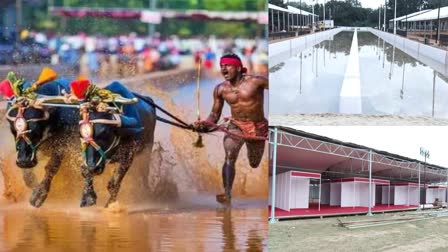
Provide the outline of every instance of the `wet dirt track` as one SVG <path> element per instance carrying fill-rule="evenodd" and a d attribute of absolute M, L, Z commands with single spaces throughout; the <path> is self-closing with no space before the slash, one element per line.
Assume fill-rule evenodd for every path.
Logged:
<path fill-rule="evenodd" d="M 39 209 L 33 209 L 27 202 L 31 191 L 23 183 L 21 171 L 14 165 L 13 139 L 4 118 L 0 124 L 1 160 L 0 192 L 4 196 L 0 204 L 0 250 L 17 251 L 33 247 L 33 250 L 58 251 L 62 248 L 67 251 L 119 251 L 123 250 L 136 251 L 179 251 L 218 251 L 227 249 L 252 251 L 267 250 L 267 213 L 266 209 L 267 187 L 267 147 L 264 160 L 259 168 L 253 169 L 249 167 L 245 146 L 241 151 L 233 190 L 235 199 L 231 208 L 223 208 L 214 201 L 214 195 L 222 191 L 221 170 L 224 154 L 222 147 L 222 132 L 204 137 L 205 148 L 197 149 L 192 146 L 198 135 L 157 122 L 155 141 L 151 161 L 148 152 L 138 155 L 122 184 L 117 203 L 107 210 L 102 208 L 108 197 L 106 186 L 116 165 L 109 165 L 100 177 L 96 177 L 94 186 L 98 196 L 97 206 L 87 209 L 79 208 L 82 186 L 82 178 L 80 172 L 81 157 L 79 151 L 79 139 L 67 139 L 66 157 L 59 172 L 55 177 L 46 203 Z M 132 90 L 152 97 L 161 106 L 187 122 L 192 122 L 196 119 L 195 86 L 195 74 L 177 76 L 173 75 L 163 81 L 147 81 L 136 78 L 123 82 Z M 210 78 L 201 80 L 201 115 L 205 118 L 209 113 L 211 102 L 211 91 L 220 78 Z M 43 165 L 49 158 L 43 153 L 38 153 L 40 163 L 34 170 L 39 180 L 43 175 Z M 149 191 L 143 188 L 141 182 L 141 169 L 149 169 Z M 229 115 L 227 108 L 222 115 Z"/>

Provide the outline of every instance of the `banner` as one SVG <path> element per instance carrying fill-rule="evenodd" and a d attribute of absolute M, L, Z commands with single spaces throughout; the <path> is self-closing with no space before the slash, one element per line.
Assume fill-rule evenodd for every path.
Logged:
<path fill-rule="evenodd" d="M 140 20 L 143 22 L 155 24 L 160 24 L 162 18 L 160 13 L 159 12 L 151 11 L 142 11 L 141 14 Z"/>

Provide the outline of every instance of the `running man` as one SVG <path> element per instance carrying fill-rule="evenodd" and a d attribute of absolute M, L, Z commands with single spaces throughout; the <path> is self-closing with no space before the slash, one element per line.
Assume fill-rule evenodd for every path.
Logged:
<path fill-rule="evenodd" d="M 265 120 L 263 107 L 264 101 L 264 89 L 268 89 L 268 82 L 267 78 L 245 74 L 247 69 L 243 67 L 240 58 L 234 54 L 229 54 L 221 57 L 220 62 L 221 72 L 225 81 L 217 85 L 214 90 L 213 95 L 214 103 L 210 114 L 205 121 L 200 121 L 195 123 L 195 127 L 198 132 L 209 132 L 220 119 L 225 100 L 230 107 L 232 113 L 224 140 L 225 160 L 222 170 L 222 175 L 224 190 L 224 194 L 217 195 L 217 201 L 221 203 L 229 203 L 231 200 L 231 192 L 233 183 L 235 176 L 235 164 L 242 146 L 245 142 L 249 161 L 251 168 L 257 168 L 261 161 L 264 152 L 265 144 L 264 138 L 266 138 L 268 133 L 268 122 L 266 118 Z"/>

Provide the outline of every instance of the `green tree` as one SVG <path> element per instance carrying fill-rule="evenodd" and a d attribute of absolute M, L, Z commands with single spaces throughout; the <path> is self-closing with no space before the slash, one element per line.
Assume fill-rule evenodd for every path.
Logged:
<path fill-rule="evenodd" d="M 48 0 L 24 0 L 24 16 L 26 19 L 23 27 L 40 30 L 49 29 L 63 33 L 75 34 L 82 31 L 91 34 L 115 35 L 125 33 L 132 31 L 139 33 L 146 34 L 148 29 L 148 24 L 135 20 L 85 17 L 81 18 L 68 18 L 52 16 L 48 11 Z M 239 36 L 254 36 L 261 30 L 257 24 L 244 24 L 240 22 L 230 23 L 227 29 L 222 23 L 193 21 L 192 20 L 164 22 L 158 26 L 163 35 L 179 34 L 185 36 L 202 34 L 206 35 L 210 34 L 231 35 L 235 34 Z M 157 0 L 157 9 L 173 9 L 177 10 L 196 9 L 201 9 L 217 11 L 263 11 L 265 8 L 265 0 L 228 0 L 224 1 L 220 0 Z M 125 8 L 146 9 L 150 8 L 148 0 L 53 0 L 54 6 L 59 7 L 80 7 L 103 8 Z M 238 28 L 238 26 L 243 27 L 243 29 Z"/>
<path fill-rule="evenodd" d="M 269 0 L 269 3 L 283 8 L 287 8 L 286 4 L 283 3 L 283 0 Z"/>

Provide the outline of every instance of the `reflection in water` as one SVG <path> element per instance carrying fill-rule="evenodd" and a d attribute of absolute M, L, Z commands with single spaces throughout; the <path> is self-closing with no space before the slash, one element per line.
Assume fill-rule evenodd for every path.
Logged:
<path fill-rule="evenodd" d="M 168 213 L 150 212 L 126 213 L 115 214 L 97 209 L 67 209 L 61 208 L 50 211 L 41 211 L 33 209 L 13 209 L 0 211 L 0 251 L 123 251 L 267 251 L 267 240 L 262 238 L 267 236 L 267 208 L 253 208 L 241 207 L 235 208 L 225 207 L 190 211 L 185 209 Z"/>
<path fill-rule="evenodd" d="M 231 218 L 231 208 L 223 208 L 223 209 L 216 211 L 218 212 L 218 216 L 221 217 L 222 225 L 223 241 L 224 245 L 223 250 L 228 250 L 235 251 L 236 249 L 235 241 L 236 239 L 233 229 L 233 222 Z"/>
<path fill-rule="evenodd" d="M 318 70 L 319 72 L 318 68 L 319 64 L 318 63 L 319 55 L 318 57 L 319 53 L 318 46 L 316 49 L 316 77 L 318 77 Z"/>
<path fill-rule="evenodd" d="M 360 41 L 360 64 L 363 107 L 363 113 L 368 114 L 395 114 L 415 116 L 423 116 L 448 117 L 448 100 L 442 98 L 448 96 L 448 89 L 447 82 L 441 74 L 405 53 L 401 50 L 383 40 L 383 68 L 379 67 L 374 60 L 373 52 L 378 43 L 373 44 L 369 42 L 379 38 L 368 32 L 359 33 Z M 390 65 L 390 70 L 386 74 L 384 66 L 386 60 Z M 434 71 L 441 81 L 434 81 Z"/>
<path fill-rule="evenodd" d="M 391 62 L 390 67 L 389 80 L 391 79 L 393 71 L 393 67 L 395 60 L 394 62 L 395 56 L 395 45 L 393 45 L 392 61 Z"/>
<path fill-rule="evenodd" d="M 382 47 L 383 53 L 383 62 L 382 67 L 384 70 L 385 62 L 385 40 L 383 40 L 383 49 Z"/>
<path fill-rule="evenodd" d="M 327 42 L 327 43 L 324 44 L 324 51 L 323 49 L 324 53 L 324 69 L 325 67 L 325 51 L 327 51 L 327 49 L 328 40 L 324 42 Z"/>
<path fill-rule="evenodd" d="M 434 118 L 434 110 L 435 100 L 435 96 L 436 80 L 436 71 L 432 71 L 434 72 L 433 83 L 433 94 L 432 98 L 433 96 L 432 105 L 432 115 Z"/>
<path fill-rule="evenodd" d="M 270 89 L 269 94 L 270 102 L 269 107 L 270 113 L 277 114 L 286 112 L 294 112 L 317 113 L 325 111 L 333 112 L 337 112 L 340 86 L 342 85 L 343 78 L 351 43 L 353 36 L 353 32 L 341 32 L 334 36 L 333 41 L 325 41 L 306 50 L 294 56 L 287 60 L 281 70 L 271 73 L 269 77 L 270 79 L 271 87 L 276 87 Z M 329 58 L 330 54 L 334 57 Z M 302 68 L 300 65 L 302 60 Z"/>
<path fill-rule="evenodd" d="M 315 63 L 314 57 L 315 59 L 315 47 L 313 47 L 312 50 L 312 73 L 315 73 L 315 64 L 314 61 Z"/>
<path fill-rule="evenodd" d="M 434 69 L 415 59 L 398 48 L 369 32 L 359 32 L 358 36 L 362 113 L 381 115 L 385 114 L 435 117 L 444 118 L 448 117 L 448 78 L 439 69 L 437 64 Z M 301 57 L 300 53 L 285 61 L 281 70 L 270 74 L 271 83 L 277 87 L 270 90 L 270 114 L 311 113 L 339 113 L 339 106 L 340 94 L 345 75 L 348 57 L 353 36 L 353 32 L 341 32 L 334 36 L 334 41 L 328 40 L 303 51 L 303 55 L 312 55 L 312 57 Z M 336 57 L 327 59 L 326 55 L 334 53 Z M 319 55 L 325 56 L 319 60 Z M 301 92 L 294 92 L 297 88 Z M 436 75 L 434 80 L 434 70 Z"/>
<path fill-rule="evenodd" d="M 404 93 L 404 85 L 405 81 L 404 83 L 405 75 L 405 67 L 406 65 L 403 61 L 403 67 L 402 82 L 402 87 L 400 93 L 400 98 L 403 99 Z"/>

